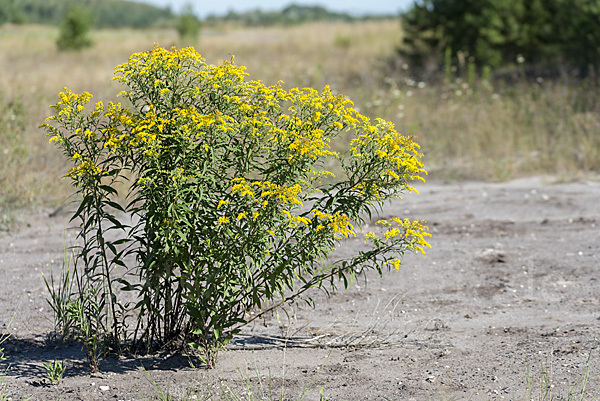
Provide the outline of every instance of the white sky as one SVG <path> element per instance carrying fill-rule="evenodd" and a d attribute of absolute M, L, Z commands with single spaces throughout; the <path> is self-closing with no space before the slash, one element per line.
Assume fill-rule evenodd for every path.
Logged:
<path fill-rule="evenodd" d="M 241 12 L 259 8 L 264 11 L 280 10 L 291 3 L 310 6 L 319 5 L 324 7 L 331 11 L 346 12 L 354 15 L 373 14 L 396 14 L 400 11 L 405 11 L 413 2 L 413 0 L 296 0 L 198 0 L 194 1 L 190 0 L 134 0 L 136 1 L 156 5 L 162 7 L 170 6 L 174 12 L 179 12 L 184 5 L 188 4 L 192 5 L 196 14 L 201 18 L 205 17 L 209 14 L 223 15 L 230 10 Z"/>

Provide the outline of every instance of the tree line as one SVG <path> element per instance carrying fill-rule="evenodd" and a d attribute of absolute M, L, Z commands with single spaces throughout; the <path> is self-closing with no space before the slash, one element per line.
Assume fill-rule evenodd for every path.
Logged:
<path fill-rule="evenodd" d="M 0 24 L 9 22 L 14 23 L 27 23 L 59 25 L 72 7 L 85 9 L 92 18 L 92 23 L 95 28 L 120 28 L 124 27 L 143 28 L 172 23 L 176 18 L 175 14 L 168 8 L 161 8 L 145 4 L 122 0 L 0 0 Z"/>
<path fill-rule="evenodd" d="M 0 24 L 8 22 L 17 23 L 60 24 L 71 7 L 85 8 L 94 17 L 92 22 L 95 28 L 119 28 L 123 27 L 144 28 L 156 26 L 175 26 L 178 17 L 168 8 L 161 8 L 150 5 L 124 0 L 0 0 Z M 346 13 L 332 12 L 321 6 L 304 6 L 291 4 L 279 11 L 264 11 L 259 9 L 243 12 L 230 11 L 222 16 L 210 15 L 204 21 L 210 24 L 225 21 L 247 26 L 291 25 L 313 21 L 345 21 L 362 20 L 376 17 L 356 17 Z M 184 10 L 189 11 L 189 7 Z"/>
<path fill-rule="evenodd" d="M 206 19 L 207 24 L 224 21 L 238 23 L 242 25 L 249 26 L 291 25 L 317 21 L 335 21 L 348 22 L 360 20 L 383 18 L 375 16 L 362 16 L 358 17 L 347 13 L 330 11 L 321 6 L 303 6 L 295 4 L 291 4 L 278 11 L 265 11 L 258 8 L 253 10 L 242 12 L 236 12 L 231 10 L 223 16 L 209 15 Z"/>

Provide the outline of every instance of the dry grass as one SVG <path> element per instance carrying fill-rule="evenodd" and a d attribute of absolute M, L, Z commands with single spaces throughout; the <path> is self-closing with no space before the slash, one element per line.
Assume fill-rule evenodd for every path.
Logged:
<path fill-rule="evenodd" d="M 507 90 L 495 92 L 490 88 L 473 91 L 465 86 L 458 90 L 412 86 L 400 88 L 383 93 L 381 98 L 369 103 L 369 114 L 380 115 L 397 122 L 397 127 L 406 134 L 417 135 L 426 157 L 426 165 L 431 173 L 441 178 L 461 179 L 506 180 L 519 176 L 533 174 L 549 174 L 564 179 L 592 176 L 600 171 L 600 109 L 595 88 L 588 92 L 577 84 L 546 83 L 541 84 L 519 83 Z"/>
<path fill-rule="evenodd" d="M 600 165 L 600 108 L 596 93 L 568 84 L 522 84 L 498 93 L 490 89 L 471 90 L 460 86 L 460 96 L 456 89 L 432 88 L 408 81 L 399 73 L 385 73 L 401 35 L 398 20 L 373 22 L 328 24 L 320 23 L 291 27 L 243 29 L 230 27 L 204 32 L 196 47 L 209 63 L 217 64 L 235 54 L 237 63 L 246 66 L 251 78 L 270 84 L 283 80 L 286 87 L 309 86 L 320 88 L 326 84 L 353 99 L 360 110 L 370 116 L 378 116 L 395 122 L 401 132 L 418 135 L 429 169 L 444 178 L 506 179 L 523 174 L 549 173 L 572 177 L 582 173 L 598 172 Z M 119 89 L 110 81 L 114 67 L 125 61 L 131 53 L 150 49 L 155 41 L 162 46 L 181 45 L 174 31 L 165 30 L 145 31 L 124 30 L 94 32 L 96 46 L 78 53 L 58 53 L 55 43 L 58 31 L 52 27 L 6 25 L 0 28 L 0 134 L 0 216 L 3 206 L 31 204 L 58 204 L 71 193 L 66 181 L 59 179 L 65 171 L 65 163 L 60 153 L 50 146 L 38 126 L 51 112 L 47 105 L 55 102 L 57 92 L 66 86 L 75 91 L 89 91 L 99 100 L 112 100 Z M 22 126 L 15 126 L 15 121 L 22 121 Z"/>

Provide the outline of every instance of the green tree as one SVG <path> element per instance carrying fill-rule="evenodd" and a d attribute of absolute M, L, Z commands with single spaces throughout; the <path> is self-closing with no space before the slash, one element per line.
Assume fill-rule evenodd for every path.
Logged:
<path fill-rule="evenodd" d="M 552 16 L 553 26 L 546 32 L 550 38 L 548 42 L 557 49 L 561 59 L 566 60 L 571 65 L 578 68 L 580 75 L 587 75 L 591 67 L 597 69 L 600 65 L 600 0 L 553 0 L 554 7 Z"/>
<path fill-rule="evenodd" d="M 15 4 L 15 0 L 0 0 L 0 25 L 8 22 L 13 23 L 21 23 L 25 22 L 25 17 Z"/>
<path fill-rule="evenodd" d="M 192 6 L 188 3 L 184 8 L 178 20 L 177 25 L 177 29 L 179 36 L 181 40 L 188 40 L 194 42 L 197 40 L 201 24 L 198 18 L 194 15 Z"/>
<path fill-rule="evenodd" d="M 61 25 L 59 37 L 57 40 L 57 45 L 60 50 L 78 50 L 89 47 L 93 44 L 91 39 L 89 37 L 89 33 L 92 23 L 92 18 L 90 13 L 85 9 L 75 6 L 70 7 Z"/>
<path fill-rule="evenodd" d="M 478 66 L 489 66 L 495 68 L 515 62 L 518 57 L 522 57 L 533 65 L 550 66 L 559 60 L 572 67 L 586 68 L 600 63 L 600 2 L 595 0 L 418 0 L 402 18 L 404 37 L 402 45 L 399 50 L 400 54 L 415 66 L 422 67 L 429 63 L 435 69 L 439 67 L 447 48 L 451 49 L 454 62 L 460 61 L 458 55 L 471 58 Z"/>

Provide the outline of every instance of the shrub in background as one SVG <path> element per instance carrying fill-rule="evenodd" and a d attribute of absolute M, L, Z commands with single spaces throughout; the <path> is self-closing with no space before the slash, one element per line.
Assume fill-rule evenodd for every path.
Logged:
<path fill-rule="evenodd" d="M 92 17 L 88 10 L 77 6 L 70 7 L 61 24 L 60 29 L 59 36 L 57 40 L 57 45 L 60 50 L 78 50 L 89 47 L 93 44 L 92 40 L 89 38 L 89 34 L 92 24 Z"/>
<path fill-rule="evenodd" d="M 177 30 L 180 40 L 185 41 L 189 41 L 193 43 L 197 41 L 201 25 L 200 20 L 194 15 L 193 11 L 192 6 L 188 4 L 184 8 L 182 12 L 177 21 Z"/>
<path fill-rule="evenodd" d="M 326 257 L 391 198 L 397 197 L 425 172 L 414 139 L 400 135 L 391 123 L 378 119 L 372 121 L 355 110 L 350 99 L 332 93 L 328 86 L 321 92 L 309 88 L 285 90 L 279 84 L 272 86 L 245 79 L 246 72 L 232 61 L 210 66 L 191 48 L 166 50 L 158 47 L 150 51 L 133 54 L 127 63 L 117 67 L 115 79 L 125 86 L 121 94 L 128 102 L 89 105 L 90 93 L 76 94 L 65 88 L 55 106 L 57 113 L 43 127 L 74 165 L 68 173 L 82 200 L 74 218 L 80 218 L 82 244 L 77 256 L 101 306 L 102 326 L 108 338 L 124 340 L 129 335 L 149 346 L 190 344 L 199 350 L 209 367 L 216 363 L 217 350 L 229 341 L 242 327 L 268 311 L 299 300 L 311 302 L 306 291 L 311 288 L 335 289 L 340 280 L 346 288 L 369 268 L 380 272 L 398 267 L 405 251 L 425 251 L 427 232 L 421 221 L 394 218 L 378 222 L 377 229 L 364 235 L 369 247 L 349 258 L 332 261 Z M 120 301 L 116 285 L 137 295 L 137 304 L 129 306 Z M 119 205 L 115 182 L 127 181 L 126 206 Z M 329 143 L 351 137 L 344 153 L 333 152 Z M 126 330 L 125 318 L 134 313 L 138 324 L 133 334 Z M 341 172 L 335 181 L 322 179 L 334 174 L 326 170 L 335 163 Z M 135 256 L 136 264 L 127 266 L 132 276 L 123 275 L 127 256 Z M 133 217 L 128 227 L 115 210 Z M 118 239 L 106 239 L 108 230 Z"/>

